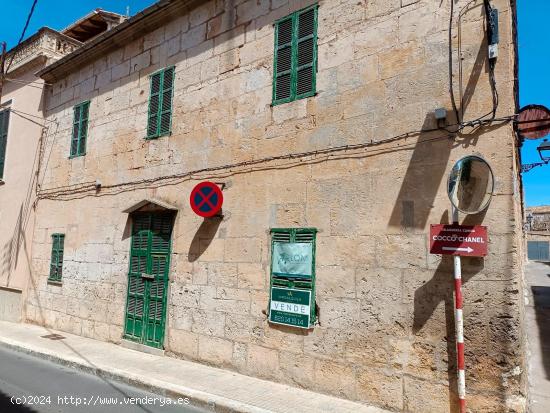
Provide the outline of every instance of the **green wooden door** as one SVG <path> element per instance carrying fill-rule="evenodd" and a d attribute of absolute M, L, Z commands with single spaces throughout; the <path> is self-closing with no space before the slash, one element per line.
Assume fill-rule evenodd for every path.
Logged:
<path fill-rule="evenodd" d="M 162 348 L 164 336 L 166 312 L 167 291 L 173 221 L 173 214 L 153 213 L 144 214 L 140 213 L 133 216 L 133 220 L 128 287 L 128 293 L 125 323 L 125 338 L 158 348 Z"/>

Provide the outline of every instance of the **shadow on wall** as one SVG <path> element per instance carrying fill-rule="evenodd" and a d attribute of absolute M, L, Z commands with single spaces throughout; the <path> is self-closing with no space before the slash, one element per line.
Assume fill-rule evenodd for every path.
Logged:
<path fill-rule="evenodd" d="M 451 133 L 458 128 L 454 127 L 448 127 L 450 137 L 455 137 L 454 141 L 450 140 L 446 144 L 434 141 L 431 133 L 421 133 L 415 147 L 388 225 L 392 227 L 400 227 L 406 229 L 424 230 L 441 182 L 446 176 L 446 172 L 452 149 L 460 146 L 464 147 L 475 146 L 481 132 L 488 132 L 492 127 L 473 130 L 467 134 L 459 133 Z M 463 63 L 461 59 L 453 55 L 453 49 L 449 47 L 449 70 L 450 74 L 453 60 L 457 61 L 459 72 L 459 83 L 458 87 L 460 104 L 457 110 L 461 121 L 464 120 L 464 115 L 473 97 L 483 70 L 487 73 L 489 72 L 487 51 L 487 40 L 485 35 L 478 50 L 475 61 L 471 69 L 466 87 L 463 89 Z M 435 128 L 438 126 L 433 113 L 427 113 L 422 130 Z M 456 115 L 450 110 L 447 114 L 447 123 L 452 125 L 460 122 Z M 461 17 L 478 6 L 469 6 L 461 12 Z M 461 33 L 460 28 L 458 54 L 462 56 Z M 452 76 L 449 77 L 452 82 Z"/>
<path fill-rule="evenodd" d="M 188 261 L 193 262 L 200 258 L 200 257 L 206 250 L 212 242 L 223 219 L 224 218 L 216 216 L 211 218 L 205 218 L 195 234 L 188 251 Z"/>
<path fill-rule="evenodd" d="M 17 268 L 19 252 L 24 238 L 23 235 L 23 203 L 20 208 L 16 224 L 11 238 L 4 245 L 2 249 L 2 259 L 0 265 L 0 275 L 7 274 L 6 285 L 10 285 L 11 272 Z"/>
<path fill-rule="evenodd" d="M 26 250 L 25 235 L 31 216 L 33 208 L 33 197 L 37 183 L 37 177 L 35 173 L 31 173 L 27 186 L 27 191 L 24 199 L 20 206 L 18 215 L 11 238 L 4 245 L 2 249 L 2 255 L 0 265 L 0 277 L 7 273 L 7 277 L 5 285 L 9 287 L 12 271 L 16 269 L 18 265 L 19 254 L 22 246 Z M 36 146 L 32 167 L 33 172 L 37 170 L 40 162 L 39 162 L 41 146 L 40 141 Z M 34 120 L 23 115 L 16 111 L 12 111 L 13 116 L 17 116 L 27 121 L 38 125 L 42 127 L 42 125 Z M 32 265 L 27 258 L 27 265 Z"/>
<path fill-rule="evenodd" d="M 454 299 L 453 258 L 450 256 L 443 256 L 441 262 L 435 271 L 433 278 L 416 290 L 414 296 L 414 306 L 413 333 L 418 334 L 430 319 L 438 306 L 443 302 L 445 310 L 445 326 L 446 330 L 445 337 L 448 362 L 447 371 L 450 390 L 449 395 L 449 400 L 450 412 L 457 412 L 458 399 L 457 392 L 457 360 L 454 309 L 455 311 Z M 462 279 L 464 285 L 476 274 L 483 269 L 484 262 L 483 259 L 469 258 L 463 269 Z"/>
<path fill-rule="evenodd" d="M 534 309 L 536 316 L 536 321 L 538 326 L 540 345 L 542 349 L 542 361 L 547 380 L 550 380 L 550 287 L 544 286 L 531 286 L 534 302 Z M 550 265 L 550 262 L 545 264 Z"/>
<path fill-rule="evenodd" d="M 445 174 L 453 145 L 452 139 L 442 140 L 431 132 L 420 133 L 416 144 L 389 221 L 389 226 L 407 229 L 415 229 L 424 230 L 426 223 L 439 189 L 441 181 Z M 433 113 L 427 114 L 422 127 L 423 130 L 436 128 L 436 123 Z"/>

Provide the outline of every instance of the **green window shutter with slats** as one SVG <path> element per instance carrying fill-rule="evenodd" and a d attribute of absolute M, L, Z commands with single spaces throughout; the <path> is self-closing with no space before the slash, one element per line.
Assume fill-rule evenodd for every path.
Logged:
<path fill-rule="evenodd" d="M 167 290 L 171 248 L 171 240 L 174 218 L 173 214 L 159 213 L 135 213 L 133 218 L 128 289 L 125 323 L 125 338 L 158 348 L 162 348 L 166 321 L 166 312 Z"/>
<path fill-rule="evenodd" d="M 49 279 L 51 281 L 61 281 L 62 277 L 63 260 L 64 252 L 64 242 L 65 234 L 52 234 L 52 248 Z"/>
<path fill-rule="evenodd" d="M 82 156 L 86 154 L 86 148 L 88 132 L 89 114 L 90 101 L 86 101 L 74 107 L 73 125 L 71 141 L 70 157 Z"/>
<path fill-rule="evenodd" d="M 273 228 L 271 231 L 271 255 L 273 258 L 274 243 L 312 243 L 312 266 L 310 279 L 291 279 L 284 277 L 278 276 L 273 273 L 273 260 L 271 260 L 270 277 L 270 287 L 282 287 L 302 289 L 311 291 L 312 302 L 310 318 L 312 325 L 316 320 L 315 296 L 316 272 L 316 240 L 317 228 Z"/>
<path fill-rule="evenodd" d="M 275 44 L 273 94 L 273 104 L 280 104 L 315 95 L 316 89 L 317 45 L 317 27 L 318 5 L 298 11 L 276 22 L 275 27 Z"/>
<path fill-rule="evenodd" d="M 171 134 L 172 114 L 172 104 L 174 87 L 174 66 L 150 75 L 150 95 L 148 113 L 147 138 L 151 139 Z"/>
<path fill-rule="evenodd" d="M 9 109 L 0 112 L 0 180 L 3 179 L 6 154 L 7 144 L 7 138 L 9 122 L 9 117 L 10 113 Z"/>

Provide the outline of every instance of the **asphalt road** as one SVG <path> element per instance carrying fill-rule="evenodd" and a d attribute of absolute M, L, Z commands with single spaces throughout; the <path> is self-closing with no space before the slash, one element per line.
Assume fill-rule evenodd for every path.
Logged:
<path fill-rule="evenodd" d="M 197 413 L 206 412 L 186 404 L 184 399 L 178 400 L 165 398 L 131 386 L 61 366 L 40 358 L 0 347 L 0 412 L 33 413 L 63 413 L 82 412 L 105 413 L 126 412 L 149 413 Z"/>

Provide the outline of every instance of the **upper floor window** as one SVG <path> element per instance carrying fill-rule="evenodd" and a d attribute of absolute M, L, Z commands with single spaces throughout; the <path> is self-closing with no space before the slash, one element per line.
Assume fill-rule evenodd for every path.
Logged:
<path fill-rule="evenodd" d="M 147 135 L 147 139 L 151 139 L 171 134 L 172 112 L 172 107 L 174 75 L 174 67 L 169 67 L 155 73 L 150 76 L 150 96 L 148 114 Z"/>
<path fill-rule="evenodd" d="M 6 153 L 7 143 L 7 136 L 8 132 L 10 109 L 5 109 L 7 110 L 0 111 L 0 180 L 2 180 L 4 175 L 4 169 Z"/>
<path fill-rule="evenodd" d="M 70 157 L 82 156 L 86 154 L 86 148 L 88 129 L 89 107 L 91 102 L 87 101 L 74 106 L 73 129 L 71 142 Z"/>
<path fill-rule="evenodd" d="M 64 244 L 65 234 L 52 234 L 52 251 L 51 255 L 49 281 L 56 281 L 60 282 L 62 277 L 63 262 L 64 250 Z"/>
<path fill-rule="evenodd" d="M 276 22 L 275 27 L 275 43 L 273 97 L 273 105 L 283 103 L 315 95 L 316 89 L 317 45 L 317 25 L 318 5 L 298 11 Z"/>

